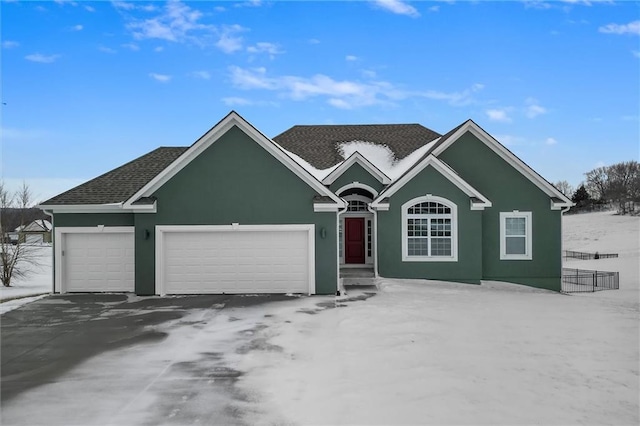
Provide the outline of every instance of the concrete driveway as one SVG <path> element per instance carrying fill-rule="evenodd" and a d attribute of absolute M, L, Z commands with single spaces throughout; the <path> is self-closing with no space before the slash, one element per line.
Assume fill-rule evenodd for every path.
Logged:
<path fill-rule="evenodd" d="M 143 297 L 115 294 L 80 294 L 47 297 L 1 316 L 1 425 L 45 425 L 206 424 L 243 424 L 243 412 L 251 409 L 252 396 L 238 390 L 234 385 L 242 376 L 225 354 L 245 354 L 257 350 L 278 350 L 269 347 L 264 332 L 270 309 L 278 305 L 296 303 L 296 297 L 278 296 L 235 296 L 223 295 L 167 297 Z M 314 301 L 325 308 L 333 303 L 331 298 L 316 297 Z"/>

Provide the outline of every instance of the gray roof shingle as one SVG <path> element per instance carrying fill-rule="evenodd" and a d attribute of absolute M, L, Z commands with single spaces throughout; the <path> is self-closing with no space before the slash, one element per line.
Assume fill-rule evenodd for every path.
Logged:
<path fill-rule="evenodd" d="M 160 147 L 126 164 L 52 198 L 40 204 L 43 205 L 93 205 L 119 203 L 126 201 L 145 185 L 186 151 L 189 147 Z"/>
<path fill-rule="evenodd" d="M 355 141 L 364 141 L 387 146 L 394 154 L 396 159 L 401 159 L 409 155 L 417 149 L 439 137 L 438 133 L 419 124 L 379 124 L 375 125 L 296 125 L 272 139 L 287 150 L 301 157 L 318 169 L 325 169 L 344 161 L 338 148 L 340 143 Z"/>

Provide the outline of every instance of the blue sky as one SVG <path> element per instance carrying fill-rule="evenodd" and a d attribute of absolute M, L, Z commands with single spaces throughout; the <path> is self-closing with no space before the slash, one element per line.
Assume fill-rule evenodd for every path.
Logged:
<path fill-rule="evenodd" d="M 268 136 L 274 136 L 296 124 L 419 123 L 443 134 L 470 117 L 550 181 L 566 180 L 575 186 L 591 168 L 639 158 L 640 140 L 640 3 L 624 1 L 525 1 L 497 2 L 433 1 L 405 2 L 389 0 L 340 2 L 274 1 L 169 2 L 1 1 L 2 177 L 10 189 L 25 180 L 40 201 L 110 170 L 157 147 L 190 145 L 233 108 Z"/>

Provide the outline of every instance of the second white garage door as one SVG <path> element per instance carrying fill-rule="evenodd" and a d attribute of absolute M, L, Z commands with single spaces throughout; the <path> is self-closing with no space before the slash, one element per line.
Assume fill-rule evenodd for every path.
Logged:
<path fill-rule="evenodd" d="M 314 293 L 314 225 L 232 225 L 226 226 L 158 226 L 156 232 L 156 260 L 157 294 L 281 293 Z"/>

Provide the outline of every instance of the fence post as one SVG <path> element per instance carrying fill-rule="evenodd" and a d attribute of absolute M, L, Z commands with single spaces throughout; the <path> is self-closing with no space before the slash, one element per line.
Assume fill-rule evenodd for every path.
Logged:
<path fill-rule="evenodd" d="M 592 292 L 595 292 L 595 288 L 596 274 L 594 270 L 594 273 L 592 275 Z"/>
<path fill-rule="evenodd" d="M 598 270 L 594 271 L 595 283 L 595 287 L 599 286 L 598 285 L 598 271 L 596 271 Z"/>

